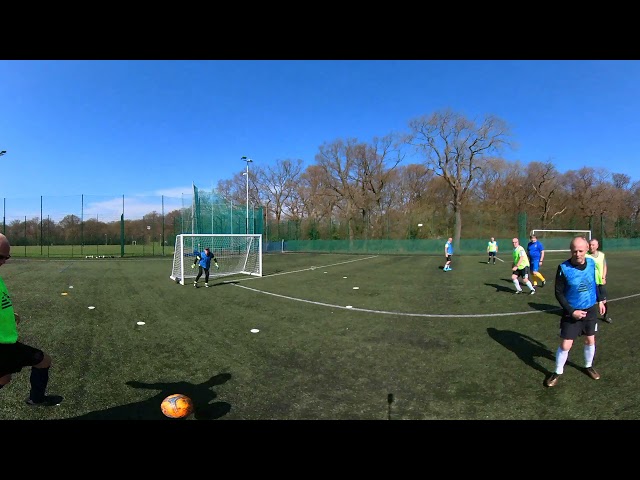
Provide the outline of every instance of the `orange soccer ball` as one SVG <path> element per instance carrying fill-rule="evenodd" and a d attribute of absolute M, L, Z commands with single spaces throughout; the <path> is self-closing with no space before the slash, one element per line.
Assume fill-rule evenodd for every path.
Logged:
<path fill-rule="evenodd" d="M 194 409 L 193 401 L 187 396 L 183 394 L 172 394 L 164 399 L 161 404 L 161 409 L 164 415 L 170 418 L 182 418 L 186 417 L 192 413 Z"/>

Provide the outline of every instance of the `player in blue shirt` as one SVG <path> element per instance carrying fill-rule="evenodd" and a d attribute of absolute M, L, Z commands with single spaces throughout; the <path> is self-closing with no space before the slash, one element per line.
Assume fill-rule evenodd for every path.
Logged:
<path fill-rule="evenodd" d="M 544 276 L 539 272 L 540 264 L 542 264 L 544 259 L 544 245 L 538 240 L 536 235 L 531 235 L 530 240 L 527 246 L 527 253 L 530 263 L 530 268 L 533 279 L 533 285 L 538 286 L 537 278 L 541 280 L 540 286 L 544 287 L 546 281 Z"/>
<path fill-rule="evenodd" d="M 219 266 L 215 257 L 208 247 L 207 247 L 201 252 L 194 251 L 195 257 L 194 263 L 192 266 L 194 269 L 197 264 L 199 269 L 199 270 L 194 282 L 194 287 L 198 288 L 198 282 L 204 271 L 205 277 L 205 287 L 209 287 L 208 283 L 210 271 L 211 261 L 213 260 L 216 269 L 219 269 Z"/>

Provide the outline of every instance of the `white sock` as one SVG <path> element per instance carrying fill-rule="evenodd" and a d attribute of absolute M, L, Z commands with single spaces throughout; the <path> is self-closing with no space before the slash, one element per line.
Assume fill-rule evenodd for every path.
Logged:
<path fill-rule="evenodd" d="M 533 286 L 530 281 L 530 280 L 527 279 L 525 283 L 527 286 L 531 291 L 535 290 Z"/>
<path fill-rule="evenodd" d="M 589 368 L 592 366 L 594 357 L 595 355 L 595 344 L 593 345 L 585 345 L 584 348 L 585 368 Z"/>
<path fill-rule="evenodd" d="M 559 346 L 556 352 L 556 366 L 555 373 L 558 374 L 563 374 L 564 368 L 565 365 L 568 358 L 569 352 L 569 350 L 565 351 L 560 347 Z"/>
<path fill-rule="evenodd" d="M 521 287 L 520 287 L 518 279 L 514 279 L 516 280 L 513 280 L 513 282 L 517 291 L 522 291 Z"/>

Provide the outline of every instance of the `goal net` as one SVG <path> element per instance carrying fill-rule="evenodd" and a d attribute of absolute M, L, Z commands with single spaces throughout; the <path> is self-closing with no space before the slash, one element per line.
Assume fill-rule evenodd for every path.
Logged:
<path fill-rule="evenodd" d="M 538 229 L 531 230 L 530 235 L 536 235 L 537 239 L 542 243 L 546 252 L 569 252 L 570 250 L 569 246 L 573 238 L 577 236 L 584 236 L 589 242 L 591 239 L 591 230 L 560 230 Z"/>
<path fill-rule="evenodd" d="M 212 260 L 209 279 L 239 274 L 262 276 L 262 236 L 258 234 L 179 234 L 176 238 L 172 270 L 170 278 L 183 286 L 186 279 L 195 279 L 199 271 L 198 266 L 191 268 L 196 258 L 197 253 L 208 247 L 218 262 L 218 269 Z"/>

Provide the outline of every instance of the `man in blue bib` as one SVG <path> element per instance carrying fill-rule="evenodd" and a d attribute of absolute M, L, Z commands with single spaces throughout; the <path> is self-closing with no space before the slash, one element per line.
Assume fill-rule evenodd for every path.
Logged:
<path fill-rule="evenodd" d="M 596 348 L 595 339 L 598 316 L 605 314 L 605 306 L 597 289 L 595 260 L 586 256 L 590 246 L 585 237 L 574 237 L 570 244 L 571 258 L 561 263 L 558 267 L 555 279 L 555 296 L 563 310 L 560 322 L 560 336 L 562 340 L 556 352 L 556 364 L 554 372 L 544 381 L 547 387 L 555 386 L 563 372 L 571 348 L 575 339 L 584 335 L 584 355 L 585 365 L 584 372 L 591 378 L 595 380 L 600 379 L 600 375 L 592 366 Z"/>

